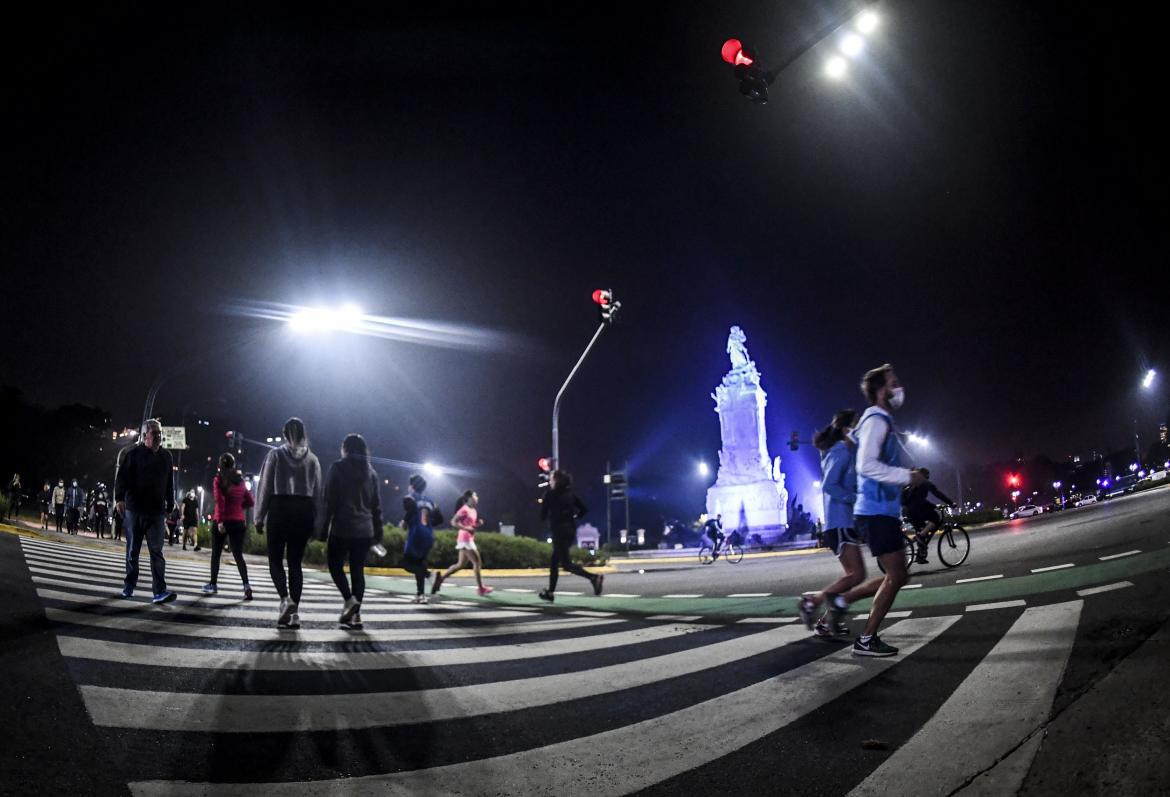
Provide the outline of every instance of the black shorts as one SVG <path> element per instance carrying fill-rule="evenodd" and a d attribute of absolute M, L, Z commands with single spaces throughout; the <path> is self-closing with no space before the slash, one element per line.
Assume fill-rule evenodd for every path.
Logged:
<path fill-rule="evenodd" d="M 938 511 L 933 509 L 925 509 L 907 513 L 906 518 L 912 524 L 916 531 L 921 531 L 928 522 L 933 522 L 936 528 L 941 525 L 941 517 Z"/>
<path fill-rule="evenodd" d="M 859 546 L 865 541 L 862 537 L 855 529 L 849 528 L 835 528 L 826 530 L 822 534 L 823 546 L 833 551 L 836 556 L 841 556 L 844 546 L 850 544 Z"/>
<path fill-rule="evenodd" d="M 883 515 L 874 515 L 868 516 L 856 515 L 854 519 L 857 533 L 868 542 L 871 552 L 875 557 L 899 551 L 905 546 L 906 540 L 902 533 L 902 523 L 899 518 Z"/>

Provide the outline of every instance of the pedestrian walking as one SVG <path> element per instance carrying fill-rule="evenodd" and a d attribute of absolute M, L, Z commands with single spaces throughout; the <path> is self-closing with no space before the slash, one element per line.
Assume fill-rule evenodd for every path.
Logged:
<path fill-rule="evenodd" d="M 195 490 L 188 490 L 183 499 L 181 507 L 182 537 L 182 549 L 186 552 L 189 541 L 194 551 L 200 550 L 198 538 L 199 508 Z"/>
<path fill-rule="evenodd" d="M 324 491 L 324 511 L 318 528 L 327 535 L 327 557 L 330 573 L 344 601 L 338 623 L 345 629 L 360 629 L 362 625 L 360 610 L 365 588 L 364 575 L 365 560 L 371 546 L 381 542 L 383 535 L 380 493 L 377 474 L 370 465 L 368 447 L 362 435 L 350 434 L 343 440 L 340 459 L 331 464 Z M 348 562 L 349 574 L 348 580 L 344 568 Z"/>
<path fill-rule="evenodd" d="M 245 600 L 253 600 L 253 592 L 249 581 L 246 562 L 243 556 L 243 546 L 246 533 L 246 510 L 255 504 L 241 471 L 236 467 L 235 458 L 231 453 L 223 453 L 219 459 L 217 473 L 213 480 L 215 510 L 212 518 L 210 580 L 203 588 L 203 594 L 215 595 L 218 591 L 217 581 L 225 542 L 229 545 L 242 582 Z"/>
<path fill-rule="evenodd" d="M 118 508 L 116 503 L 112 516 L 112 523 L 113 541 L 119 541 L 123 539 L 123 532 L 125 519 L 124 512 Z"/>
<path fill-rule="evenodd" d="M 85 492 L 79 487 L 77 479 L 72 479 L 70 486 L 66 488 L 65 499 L 68 533 L 78 535 L 81 512 L 85 502 Z"/>
<path fill-rule="evenodd" d="M 865 578 L 866 570 L 861 550 L 862 540 L 854 527 L 853 507 L 856 500 L 855 442 L 852 433 L 858 415 L 853 409 L 837 411 L 829 425 L 814 434 L 814 446 L 820 451 L 822 472 L 825 530 L 822 534 L 822 544 L 833 552 L 842 566 L 843 574 L 819 593 L 803 596 L 798 603 L 799 614 L 809 630 L 819 637 L 848 636 L 848 625 L 839 619 L 834 624 L 827 608 L 817 617 L 818 606 L 837 600 L 840 594 L 860 584 Z"/>
<path fill-rule="evenodd" d="M 104 534 L 109 515 L 109 498 L 106 486 L 99 482 L 92 493 L 93 500 L 91 514 L 93 528 L 98 539 L 104 538 Z"/>
<path fill-rule="evenodd" d="M 595 595 L 601 595 L 604 578 L 604 574 L 592 574 L 571 560 L 569 551 L 575 541 L 577 520 L 586 514 L 587 508 L 578 496 L 572 492 L 572 477 L 568 472 L 557 470 L 551 475 L 550 484 L 541 501 L 541 519 L 549 523 L 549 531 L 553 541 L 548 588 L 540 591 L 539 598 L 553 603 L 560 568 L 591 581 Z"/>
<path fill-rule="evenodd" d="M 406 534 L 402 564 L 403 568 L 414 575 L 416 583 L 416 595 L 412 602 L 422 604 L 429 603 L 425 591 L 425 583 L 430 573 L 427 567 L 427 559 L 433 544 L 433 527 L 442 523 L 441 515 L 434 503 L 425 493 L 427 483 L 421 475 L 415 474 L 409 478 L 410 490 L 403 500 L 405 513 L 403 524 Z"/>
<path fill-rule="evenodd" d="M 324 515 L 324 487 L 319 459 L 311 452 L 304 424 L 300 418 L 292 417 L 284 424 L 282 445 L 268 453 L 262 467 L 257 490 L 256 528 L 258 532 L 267 534 L 267 552 L 271 579 L 281 599 L 277 619 L 277 627 L 294 629 L 300 626 L 298 610 L 303 588 L 302 562 L 305 550 L 318 518 Z M 288 567 L 286 579 L 285 560 Z"/>
<path fill-rule="evenodd" d="M 52 494 L 53 511 L 57 533 L 61 534 L 65 515 L 65 505 L 66 493 L 63 479 L 59 479 L 58 483 Z"/>
<path fill-rule="evenodd" d="M 442 572 L 436 571 L 431 592 L 434 594 L 438 592 L 443 581 L 465 566 L 471 565 L 474 570 L 478 593 L 481 597 L 493 592 L 492 588 L 484 585 L 482 579 L 482 561 L 474 538 L 475 530 L 483 525 L 483 520 L 477 516 L 478 494 L 469 489 L 461 496 L 456 505 L 456 510 L 452 518 L 452 524 L 457 530 L 456 549 L 458 561 Z"/>
<path fill-rule="evenodd" d="M 123 515 L 126 544 L 126 575 L 121 597 L 130 598 L 136 586 L 139 574 L 139 556 L 144 539 L 149 550 L 154 604 L 174 601 L 177 595 L 167 588 L 165 578 L 165 561 L 163 553 L 164 517 L 174 507 L 173 461 L 170 452 L 161 448 L 162 430 L 158 421 L 152 419 L 143 424 L 140 442 L 121 453 L 115 479 L 116 512 Z"/>
<path fill-rule="evenodd" d="M 173 545 L 176 543 L 181 519 L 181 506 L 177 506 L 166 516 L 167 540 L 167 545 Z"/>
<path fill-rule="evenodd" d="M 19 519 L 19 512 L 23 497 L 23 490 L 21 482 L 21 475 L 15 472 L 8 486 L 7 491 L 8 505 L 6 519 Z"/>
<path fill-rule="evenodd" d="M 41 524 L 42 529 L 47 530 L 49 525 L 49 519 L 51 515 L 53 502 L 53 489 L 49 481 L 45 481 L 42 489 L 38 497 L 40 506 Z"/>

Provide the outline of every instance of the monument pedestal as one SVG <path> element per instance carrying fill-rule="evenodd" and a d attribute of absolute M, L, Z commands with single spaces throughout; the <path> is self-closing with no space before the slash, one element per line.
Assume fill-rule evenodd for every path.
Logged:
<path fill-rule="evenodd" d="M 739 529 L 745 536 L 744 543 L 750 535 L 758 534 L 763 545 L 775 544 L 787 531 L 787 517 L 786 494 L 777 482 L 769 479 L 746 484 L 713 486 L 707 492 L 707 512 L 709 516 L 721 515 L 724 528 L 728 531 Z"/>

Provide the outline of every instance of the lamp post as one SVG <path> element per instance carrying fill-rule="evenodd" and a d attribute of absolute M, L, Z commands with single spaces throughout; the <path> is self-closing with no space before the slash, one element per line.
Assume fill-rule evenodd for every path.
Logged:
<path fill-rule="evenodd" d="M 593 292 L 592 299 L 598 306 L 600 323 L 592 337 L 557 393 L 554 402 L 552 417 L 552 465 L 554 469 L 560 468 L 559 447 L 559 415 L 562 398 L 569 384 L 606 327 L 614 321 L 621 305 L 610 289 L 600 289 Z"/>

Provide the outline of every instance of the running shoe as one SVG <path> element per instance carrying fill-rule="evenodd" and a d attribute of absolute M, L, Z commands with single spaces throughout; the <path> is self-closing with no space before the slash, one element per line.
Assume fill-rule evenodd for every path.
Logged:
<path fill-rule="evenodd" d="M 554 593 L 547 589 L 543 589 L 538 593 L 538 597 L 543 600 L 551 603 L 554 602 Z M 597 591 L 595 584 L 595 592 Z"/>
<path fill-rule="evenodd" d="M 822 620 L 816 622 L 812 630 L 815 636 L 819 638 L 832 638 L 834 635 L 832 628 Z"/>
<path fill-rule="evenodd" d="M 493 592 L 493 588 L 485 585 L 477 588 L 477 593 L 481 598 Z"/>
<path fill-rule="evenodd" d="M 339 617 L 339 623 L 344 626 L 349 623 L 353 615 L 359 611 L 361 603 L 351 596 L 346 601 L 342 612 Z"/>
<path fill-rule="evenodd" d="M 287 628 L 292 629 L 299 629 L 301 625 L 300 623 L 299 614 L 294 612 L 291 616 Z"/>
<path fill-rule="evenodd" d="M 353 630 L 358 630 L 363 627 L 363 623 L 359 612 L 355 612 L 349 623 L 349 628 Z"/>
<path fill-rule="evenodd" d="M 167 590 L 165 591 L 154 595 L 152 599 L 152 603 L 159 604 L 168 603 L 176 600 L 177 594 L 173 591 Z"/>
<path fill-rule="evenodd" d="M 253 600 L 253 591 L 249 584 L 243 584 L 244 594 L 244 600 L 249 601 Z"/>
<path fill-rule="evenodd" d="M 417 604 L 428 604 L 429 600 L 427 596 L 423 594 L 419 594 L 412 598 L 410 602 Z"/>
<path fill-rule="evenodd" d="M 444 579 L 443 573 L 439 571 L 435 571 L 433 577 L 433 582 L 431 590 L 431 594 L 435 594 L 439 592 L 442 583 Z"/>
<path fill-rule="evenodd" d="M 120 594 L 124 598 L 128 598 L 132 597 L 133 593 L 133 588 L 129 587 L 124 587 Z"/>
<path fill-rule="evenodd" d="M 851 631 L 847 622 L 839 621 L 835 627 L 835 636 L 843 636 L 847 637 L 851 635 Z"/>
<path fill-rule="evenodd" d="M 593 587 L 595 596 L 599 596 L 602 594 L 604 578 L 604 574 L 596 574 L 593 579 Z"/>
<path fill-rule="evenodd" d="M 814 628 L 816 604 L 807 596 L 802 596 L 798 602 L 798 612 L 807 629 L 813 632 Z"/>
<path fill-rule="evenodd" d="M 863 642 L 860 636 L 854 641 L 852 653 L 855 656 L 882 657 L 889 657 L 898 654 L 898 649 L 887 644 L 880 640 L 878 636 L 874 635 L 867 642 Z"/>
<path fill-rule="evenodd" d="M 203 586 L 202 592 L 207 595 L 213 595 L 217 594 L 218 590 L 216 583 L 208 583 Z"/>
<path fill-rule="evenodd" d="M 835 626 L 836 624 L 841 622 L 846 610 L 840 607 L 836 601 L 840 594 L 827 592 L 823 594 L 823 603 L 828 613 L 828 619 L 831 626 Z"/>
<path fill-rule="evenodd" d="M 280 604 L 280 610 L 277 621 L 278 627 L 288 627 L 291 622 L 291 618 L 297 613 L 297 604 L 291 601 L 287 598 L 282 598 Z"/>

